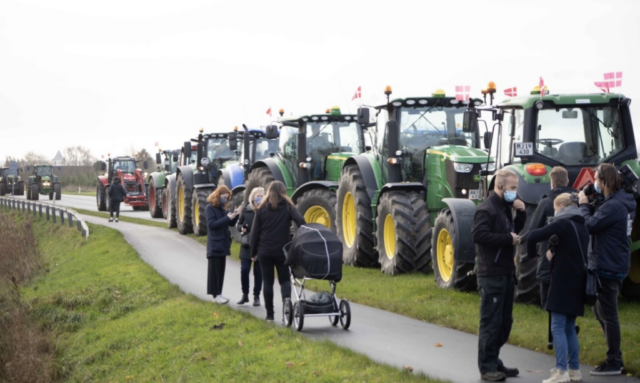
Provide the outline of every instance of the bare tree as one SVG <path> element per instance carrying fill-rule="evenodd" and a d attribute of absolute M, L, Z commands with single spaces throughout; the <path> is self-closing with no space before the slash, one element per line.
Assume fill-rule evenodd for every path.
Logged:
<path fill-rule="evenodd" d="M 95 157 L 91 154 L 90 150 L 79 145 L 77 146 L 72 146 L 65 149 L 63 154 L 65 159 L 64 164 L 67 166 L 91 166 L 95 161 Z"/>
<path fill-rule="evenodd" d="M 8 167 L 10 162 L 18 162 L 20 165 L 21 166 L 25 164 L 25 161 L 22 159 L 16 158 L 11 156 L 7 156 L 4 165 L 4 167 Z"/>
<path fill-rule="evenodd" d="M 44 155 L 38 154 L 32 151 L 29 151 L 29 152 L 25 154 L 24 161 L 25 162 L 21 165 L 29 165 L 42 164 L 49 163 L 50 159 Z"/>

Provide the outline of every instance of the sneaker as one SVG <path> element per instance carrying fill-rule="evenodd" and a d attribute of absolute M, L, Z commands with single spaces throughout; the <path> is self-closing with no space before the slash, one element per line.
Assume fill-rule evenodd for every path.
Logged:
<path fill-rule="evenodd" d="M 516 368 L 509 368 L 504 366 L 500 367 L 499 365 L 498 370 L 498 371 L 503 373 L 505 374 L 507 378 L 517 377 L 519 374 L 519 370 Z"/>
<path fill-rule="evenodd" d="M 506 380 L 506 375 L 502 372 L 496 371 L 495 371 L 487 373 L 481 374 L 481 378 L 482 380 L 491 381 L 502 381 Z"/>
<path fill-rule="evenodd" d="M 110 218 L 108 222 L 113 222 L 113 218 Z"/>
<path fill-rule="evenodd" d="M 551 375 L 549 379 L 546 379 L 541 382 L 543 383 L 561 383 L 570 382 L 570 377 L 567 371 L 559 370 L 555 368 L 551 370 Z"/>
<path fill-rule="evenodd" d="M 228 303 L 229 300 L 221 295 L 218 295 L 218 296 L 214 298 L 214 302 L 215 302 L 219 304 L 224 304 Z"/>
<path fill-rule="evenodd" d="M 569 376 L 571 381 L 576 382 L 582 381 L 582 378 L 580 370 L 573 370 L 569 368 L 568 371 Z"/>
<path fill-rule="evenodd" d="M 274 320 L 274 314 L 267 314 L 266 319 L 265 317 L 266 321 L 268 321 L 273 322 Z"/>
<path fill-rule="evenodd" d="M 590 371 L 590 375 L 598 376 L 617 375 L 622 374 L 622 365 L 618 364 L 611 363 L 607 361 L 605 361 L 602 363 L 593 370 Z"/>
<path fill-rule="evenodd" d="M 115 220 L 116 223 L 120 221 L 119 220 L 117 217 Z"/>
<path fill-rule="evenodd" d="M 255 295 L 254 297 L 253 306 L 260 306 L 260 300 L 259 296 Z"/>

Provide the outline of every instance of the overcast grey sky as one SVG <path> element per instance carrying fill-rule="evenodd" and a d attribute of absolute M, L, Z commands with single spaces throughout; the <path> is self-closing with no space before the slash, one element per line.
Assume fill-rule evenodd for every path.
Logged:
<path fill-rule="evenodd" d="M 21 157 L 30 149 L 49 157 L 72 144 L 90 148 L 95 156 L 121 154 L 132 146 L 153 151 L 156 140 L 162 148 L 178 148 L 202 127 L 207 131 L 227 131 L 244 123 L 255 126 L 268 124 L 267 108 L 285 108 L 287 115 L 322 112 L 335 104 L 354 113 L 358 103 L 382 101 L 384 85 L 392 85 L 396 97 L 428 95 L 438 87 L 453 95 L 455 85 L 470 85 L 473 96 L 489 81 L 496 81 L 501 99 L 503 89 L 517 85 L 521 93 L 531 89 L 542 75 L 551 92 L 599 92 L 592 82 L 601 80 L 603 72 L 624 71 L 622 92 L 632 99 L 633 118 L 640 127 L 640 75 L 640 0 L 624 0 L 450 1 L 183 1 L 117 1 L 7 0 L 0 3 L 0 163 L 7 155 Z M 358 86 L 362 86 L 363 99 L 353 103 L 350 99 Z"/>

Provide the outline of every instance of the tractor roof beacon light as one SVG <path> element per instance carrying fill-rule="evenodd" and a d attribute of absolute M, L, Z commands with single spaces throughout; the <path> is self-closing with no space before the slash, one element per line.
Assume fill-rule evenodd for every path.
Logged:
<path fill-rule="evenodd" d="M 483 96 L 483 103 L 486 104 L 486 96 L 488 92 L 487 88 L 486 87 L 481 89 L 481 92 Z"/>
<path fill-rule="evenodd" d="M 282 117 L 284 113 L 284 109 L 280 108 L 282 109 L 279 109 L 279 115 Z"/>
<path fill-rule="evenodd" d="M 446 94 L 444 90 L 442 89 L 437 89 L 432 93 L 432 97 L 435 98 L 445 98 L 446 96 Z"/>
<path fill-rule="evenodd" d="M 333 115 L 341 115 L 341 112 L 339 107 L 337 106 L 333 106 L 330 110 L 330 114 Z"/>
<path fill-rule="evenodd" d="M 540 86 L 538 85 L 536 85 L 530 93 L 532 95 L 539 95 L 540 93 Z M 548 87 L 545 84 L 544 87 L 545 95 L 548 95 L 549 93 Z"/>
<path fill-rule="evenodd" d="M 493 105 L 494 97 L 495 92 L 496 94 L 496 84 L 492 81 L 490 81 L 487 85 L 486 91 L 490 96 L 490 105 Z"/>
<path fill-rule="evenodd" d="M 390 101 L 389 98 L 392 93 L 392 89 L 391 86 L 386 86 L 385 89 L 384 93 L 387 97 L 387 103 L 388 105 Z"/>

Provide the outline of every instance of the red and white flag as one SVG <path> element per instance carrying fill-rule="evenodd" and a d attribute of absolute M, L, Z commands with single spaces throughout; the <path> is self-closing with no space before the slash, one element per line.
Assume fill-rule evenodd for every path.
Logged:
<path fill-rule="evenodd" d="M 540 77 L 539 84 L 541 98 L 545 96 L 544 81 L 542 77 Z"/>
<path fill-rule="evenodd" d="M 511 97 L 517 97 L 517 87 L 511 87 L 513 88 L 508 88 L 504 90 L 505 95 Z"/>
<path fill-rule="evenodd" d="M 101 155 L 101 158 L 104 158 L 104 155 Z"/>
<path fill-rule="evenodd" d="M 360 98 L 362 97 L 361 92 L 361 86 L 359 86 L 356 91 L 352 98 L 352 101 L 358 98 Z"/>
<path fill-rule="evenodd" d="M 597 81 L 593 83 L 605 93 L 609 93 L 613 88 L 621 87 L 622 79 L 622 72 L 609 72 L 604 74 L 604 81 Z"/>
<path fill-rule="evenodd" d="M 156 147 L 159 146 L 159 142 L 155 142 L 155 145 Z"/>
<path fill-rule="evenodd" d="M 266 112 L 267 115 L 272 116 L 271 108 L 270 106 Z"/>
<path fill-rule="evenodd" d="M 456 94 L 455 98 L 459 101 L 463 101 L 464 100 L 468 101 L 469 99 L 470 86 L 456 86 L 455 88 Z"/>

